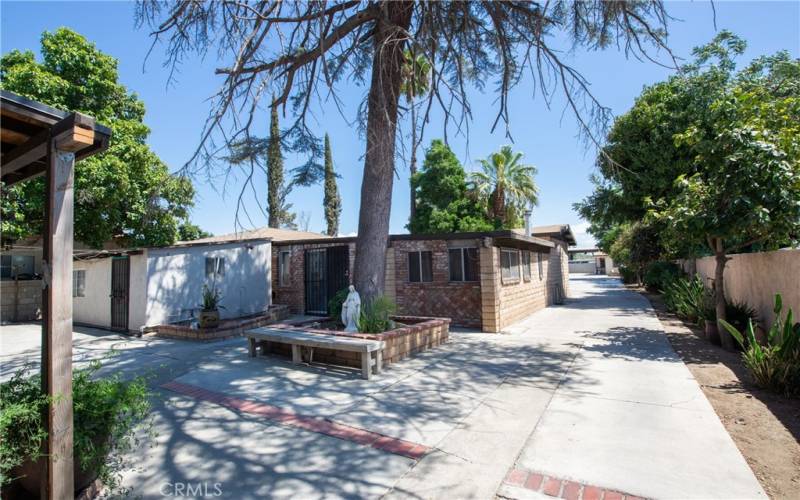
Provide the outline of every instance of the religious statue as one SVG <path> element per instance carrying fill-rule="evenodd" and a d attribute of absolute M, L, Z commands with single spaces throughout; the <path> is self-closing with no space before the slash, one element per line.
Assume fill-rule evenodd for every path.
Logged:
<path fill-rule="evenodd" d="M 361 302 L 360 296 L 353 285 L 350 285 L 347 297 L 342 306 L 341 320 L 345 327 L 345 331 L 350 332 L 358 332 L 357 322 L 360 316 Z"/>

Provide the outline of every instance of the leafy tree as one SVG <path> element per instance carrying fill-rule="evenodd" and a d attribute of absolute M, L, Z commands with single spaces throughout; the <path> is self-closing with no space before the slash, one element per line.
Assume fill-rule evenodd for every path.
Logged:
<path fill-rule="evenodd" d="M 660 233 L 663 228 L 657 225 L 649 225 L 642 222 L 626 223 L 616 226 L 616 230 L 608 233 L 609 237 L 613 232 L 613 240 L 606 250 L 617 266 L 623 267 L 635 275 L 637 282 L 641 283 L 644 272 L 648 265 L 660 258 L 663 253 L 660 243 Z M 608 246 L 608 241 L 603 242 Z"/>
<path fill-rule="evenodd" d="M 521 224 L 520 219 L 521 214 L 529 207 L 538 205 L 538 188 L 533 180 L 537 172 L 534 166 L 521 164 L 522 153 L 515 153 L 510 146 L 503 146 L 499 151 L 480 161 L 481 171 L 471 174 L 471 181 L 475 190 L 481 198 L 487 201 L 486 208 L 488 216 L 496 226 L 510 228 L 517 227 Z"/>
<path fill-rule="evenodd" d="M 410 50 L 405 50 L 404 55 L 401 90 L 410 108 L 411 136 L 411 154 L 409 167 L 410 175 L 409 180 L 410 184 L 417 171 L 417 160 L 416 153 L 418 145 L 417 108 L 416 100 L 423 96 L 429 91 L 431 67 L 430 63 L 424 55 L 415 53 Z M 416 209 L 416 191 L 411 184 L 410 195 L 410 220 L 414 218 Z"/>
<path fill-rule="evenodd" d="M 213 136 L 230 143 L 248 135 L 260 99 L 274 89 L 273 107 L 290 103 L 297 119 L 290 130 L 299 136 L 311 134 L 306 119 L 317 96 L 336 103 L 338 85 L 365 84 L 369 87 L 359 117 L 366 137 L 354 281 L 367 304 L 383 292 L 388 238 L 404 55 L 407 47 L 424 54 L 433 67 L 427 109 L 437 103 L 447 116 L 443 123 L 462 128 L 470 117 L 468 88 L 484 89 L 485 82 L 496 82 L 499 108 L 492 130 L 499 123 L 508 123 L 508 96 L 511 89 L 528 73 L 548 100 L 554 92 L 563 92 L 584 133 L 594 138 L 593 132 L 607 123 L 611 113 L 597 102 L 580 72 L 561 61 L 562 34 L 570 38 L 574 45 L 598 49 L 621 47 L 639 57 L 649 57 L 643 48 L 651 44 L 665 49 L 667 15 L 660 1 L 603 2 L 599 1 L 506 2 L 390 1 L 284 2 L 276 0 L 253 3 L 236 1 L 200 2 L 185 0 L 174 2 L 140 1 L 136 18 L 152 27 L 154 43 L 165 37 L 169 63 L 176 65 L 192 50 L 204 56 L 210 51 L 230 60 L 229 66 L 216 69 L 225 78 L 212 101 L 212 107 L 198 147 L 186 168 L 216 155 Z M 249 111 L 251 118 L 240 118 Z"/>
<path fill-rule="evenodd" d="M 198 226 L 188 222 L 179 226 L 178 231 L 178 240 L 183 241 L 191 241 L 210 237 L 214 235 L 203 230 Z"/>
<path fill-rule="evenodd" d="M 465 170 L 452 151 L 442 140 L 435 139 L 427 150 L 421 171 L 415 174 L 411 179 L 412 187 L 418 201 L 418 207 L 407 227 L 412 234 L 422 233 L 440 233 L 478 231 L 492 229 L 492 225 L 486 218 L 477 200 L 469 193 Z"/>
<path fill-rule="evenodd" d="M 647 88 L 632 109 L 616 122 L 599 162 L 604 178 L 603 185 L 579 207 L 600 227 L 619 220 L 635 221 L 644 216 L 648 225 L 658 224 L 665 253 L 670 256 L 688 256 L 703 252 L 715 255 L 715 306 L 717 319 L 725 319 L 724 270 L 729 253 L 750 248 L 770 248 L 797 244 L 800 230 L 800 61 L 783 52 L 757 59 L 742 71 L 736 72 L 735 58 L 744 52 L 745 42 L 729 32 L 722 32 L 709 44 L 694 50 L 695 61 L 665 82 Z M 724 343 L 731 345 L 731 338 L 722 334 Z"/>
<path fill-rule="evenodd" d="M 337 236 L 339 229 L 339 221 L 342 208 L 336 178 L 337 176 L 334 170 L 330 142 L 328 134 L 325 134 L 325 171 L 324 194 L 324 207 L 327 226 L 327 234 L 330 236 Z"/>
<path fill-rule="evenodd" d="M 13 50 L 0 59 L 0 79 L 2 88 L 61 109 L 81 112 L 92 116 L 113 130 L 108 151 L 82 161 L 75 170 L 75 239 L 98 248 L 112 239 L 125 246 L 144 246 L 172 244 L 179 236 L 179 227 L 188 221 L 188 208 L 193 204 L 194 190 L 188 178 L 170 175 L 167 167 L 145 143 L 150 130 L 143 122 L 145 111 L 143 102 L 118 81 L 117 60 L 101 52 L 81 35 L 66 28 L 60 28 L 53 32 L 43 32 L 41 39 L 42 62 L 37 62 L 33 52 Z M 2 228 L 4 236 L 19 237 L 41 233 L 44 219 L 44 181 L 40 178 L 3 189 Z"/>

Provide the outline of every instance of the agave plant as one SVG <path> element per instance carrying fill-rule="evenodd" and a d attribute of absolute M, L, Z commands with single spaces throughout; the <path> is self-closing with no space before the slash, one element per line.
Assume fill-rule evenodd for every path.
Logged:
<path fill-rule="evenodd" d="M 788 310 L 785 319 L 781 318 L 782 308 L 782 298 L 780 294 L 776 294 L 773 312 L 775 316 L 772 326 L 767 333 L 765 345 L 761 345 L 756 338 L 752 320 L 749 320 L 745 335 L 729 323 L 723 320 L 718 321 L 743 348 L 743 360 L 758 386 L 776 392 L 788 395 L 800 392 L 800 323 L 794 323 L 792 309 Z"/>

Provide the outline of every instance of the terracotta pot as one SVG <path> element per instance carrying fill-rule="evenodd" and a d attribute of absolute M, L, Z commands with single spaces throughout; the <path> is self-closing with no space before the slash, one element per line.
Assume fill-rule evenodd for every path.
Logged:
<path fill-rule="evenodd" d="M 199 320 L 199 324 L 201 328 L 215 328 L 219 326 L 220 320 L 220 314 L 218 310 L 204 311 L 206 310 L 200 312 Z"/>
<path fill-rule="evenodd" d="M 12 475 L 18 478 L 13 482 L 17 482 L 27 492 L 36 498 L 40 498 L 40 488 L 42 480 L 41 474 L 44 469 L 44 459 L 42 456 L 38 461 L 28 460 L 24 462 L 19 466 L 13 469 Z M 76 495 L 89 486 L 98 476 L 98 470 L 81 470 L 79 456 L 74 457 L 74 493 Z M 102 443 L 103 439 L 97 439 L 94 443 L 99 446 Z"/>

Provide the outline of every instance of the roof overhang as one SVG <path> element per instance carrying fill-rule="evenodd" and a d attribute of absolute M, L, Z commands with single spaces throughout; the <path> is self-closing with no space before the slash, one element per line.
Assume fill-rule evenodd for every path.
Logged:
<path fill-rule="evenodd" d="M 100 152 L 108 147 L 111 131 L 108 127 L 97 123 L 91 117 L 78 113 L 62 111 L 5 90 L 0 90 L 0 120 L 2 145 L 0 161 L 0 179 L 8 186 L 43 174 L 47 171 L 48 148 L 53 140 L 58 149 L 75 153 L 75 159 L 79 160 Z"/>

